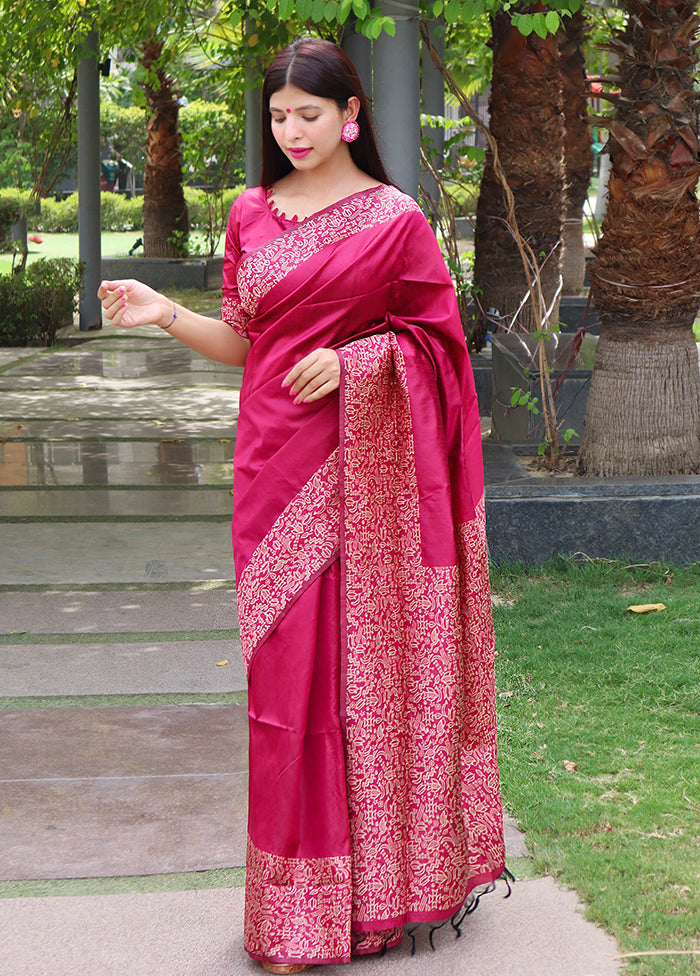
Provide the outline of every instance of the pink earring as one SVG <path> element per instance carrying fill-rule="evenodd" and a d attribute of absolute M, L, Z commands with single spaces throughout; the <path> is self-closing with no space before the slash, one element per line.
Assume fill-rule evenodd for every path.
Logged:
<path fill-rule="evenodd" d="M 359 137 L 360 131 L 359 124 L 355 121 L 348 121 L 344 123 L 341 132 L 341 140 L 347 143 L 352 143 Z"/>

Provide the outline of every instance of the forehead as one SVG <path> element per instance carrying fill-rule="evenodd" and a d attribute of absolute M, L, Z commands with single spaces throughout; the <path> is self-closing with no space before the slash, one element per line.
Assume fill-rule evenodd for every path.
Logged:
<path fill-rule="evenodd" d="M 270 96 L 269 107 L 271 111 L 285 111 L 288 109 L 292 111 L 313 105 L 320 107 L 329 103 L 335 104 L 332 99 L 328 99 L 313 95 L 293 85 L 287 84 Z"/>

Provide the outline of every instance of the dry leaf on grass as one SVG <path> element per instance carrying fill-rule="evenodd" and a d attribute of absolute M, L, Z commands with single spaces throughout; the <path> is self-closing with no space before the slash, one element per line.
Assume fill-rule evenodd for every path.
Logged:
<path fill-rule="evenodd" d="M 629 611 L 640 614 L 654 611 L 659 612 L 666 609 L 666 605 L 659 603 L 653 604 L 634 605 L 627 607 Z"/>
<path fill-rule="evenodd" d="M 575 762 L 568 760 L 564 760 L 563 763 L 566 771 L 570 773 L 578 770 L 578 766 Z"/>

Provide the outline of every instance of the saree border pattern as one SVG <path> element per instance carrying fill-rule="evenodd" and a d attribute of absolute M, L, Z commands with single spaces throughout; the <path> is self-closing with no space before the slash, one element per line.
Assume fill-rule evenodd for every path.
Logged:
<path fill-rule="evenodd" d="M 250 316 L 242 307 L 240 303 L 229 296 L 223 295 L 222 300 L 221 313 L 223 321 L 227 323 L 235 332 L 243 338 L 248 338 L 248 324 Z"/>
<path fill-rule="evenodd" d="M 351 871 L 349 856 L 318 858 L 286 858 L 260 850 L 248 837 L 245 925 L 244 938 L 247 952 L 254 958 L 284 963 L 291 959 L 297 962 L 347 962 L 350 957 L 351 932 L 350 917 L 347 907 L 350 903 Z M 299 925 L 301 918 L 313 919 L 305 927 Z"/>
<path fill-rule="evenodd" d="M 383 223 L 391 222 L 400 214 L 420 209 L 416 202 L 390 186 L 381 186 L 373 193 L 354 196 L 307 219 L 242 259 L 237 270 L 237 281 L 241 303 L 248 314 L 254 316 L 261 300 L 282 280 L 323 249 Z"/>
<path fill-rule="evenodd" d="M 495 754 L 495 723 L 490 722 L 495 690 L 485 665 L 493 651 L 492 641 L 479 636 L 479 647 L 473 648 L 471 636 L 489 623 L 471 593 L 488 593 L 482 566 L 425 567 L 422 561 L 419 501 L 406 364 L 396 337 L 390 333 L 361 340 L 343 350 L 345 423 L 341 459 L 344 512 L 342 547 L 347 615 L 346 649 L 347 771 L 353 856 L 353 927 L 370 928 L 452 916 L 472 888 L 499 875 L 505 861 L 499 824 L 498 781 Z M 487 848 L 474 860 L 472 812 L 477 821 L 487 817 L 479 838 Z M 482 532 L 478 517 L 460 530 L 470 540 Z M 470 749 L 462 739 L 465 724 L 479 730 Z M 483 795 L 479 792 L 484 778 L 492 785 Z"/>
<path fill-rule="evenodd" d="M 285 508 L 256 549 L 237 582 L 241 643 L 246 672 L 250 669 L 255 650 L 293 600 L 337 556 L 340 530 L 340 512 L 338 470 L 339 452 L 337 448 Z"/>

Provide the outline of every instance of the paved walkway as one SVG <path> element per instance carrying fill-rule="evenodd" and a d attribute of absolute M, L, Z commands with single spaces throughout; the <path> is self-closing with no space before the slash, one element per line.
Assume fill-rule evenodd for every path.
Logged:
<path fill-rule="evenodd" d="M 245 683 L 239 653 L 229 529 L 231 464 L 240 372 L 206 362 L 152 328 L 123 333 L 105 329 L 60 350 L 0 350 L 0 780 L 0 972 L 20 976 L 225 976 L 259 972 L 242 951 L 243 876 L 247 778 Z M 523 837 L 508 825 L 509 865 L 519 879 L 507 901 L 502 886 L 467 920 L 460 940 L 445 928 L 436 934 L 433 952 L 422 932 L 412 957 L 410 939 L 383 959 L 356 960 L 351 971 L 368 976 L 451 974 L 485 976 L 612 976 L 619 972 L 614 941 L 583 919 L 575 895 L 533 875 Z M 346 967 L 327 967 L 328 976 L 349 971 Z"/>

